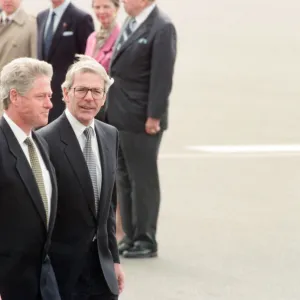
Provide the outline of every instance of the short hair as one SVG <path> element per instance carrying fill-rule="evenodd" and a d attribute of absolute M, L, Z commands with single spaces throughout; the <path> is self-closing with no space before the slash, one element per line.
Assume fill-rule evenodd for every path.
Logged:
<path fill-rule="evenodd" d="M 64 89 L 70 90 L 73 84 L 75 75 L 78 74 L 87 73 L 91 73 L 99 75 L 104 81 L 105 86 L 104 88 L 106 93 L 111 85 L 113 84 L 114 80 L 108 76 L 108 75 L 106 71 L 102 65 L 93 58 L 89 56 L 85 55 L 79 55 L 79 54 L 75 56 L 78 60 L 69 67 L 65 80 L 61 86 L 63 90 Z"/>
<path fill-rule="evenodd" d="M 116 8 L 119 8 L 120 6 L 120 0 L 110 0 Z M 94 0 L 92 2 L 92 6 L 94 6 Z"/>
<path fill-rule="evenodd" d="M 24 95 L 32 88 L 34 82 L 38 77 L 42 76 L 46 76 L 52 79 L 53 73 L 53 69 L 51 65 L 46 62 L 35 59 L 34 58 L 22 57 L 13 60 L 9 63 L 4 66 L 0 74 L 0 103 L 4 109 L 8 108 L 10 104 L 10 90 L 15 89 L 19 94 Z"/>

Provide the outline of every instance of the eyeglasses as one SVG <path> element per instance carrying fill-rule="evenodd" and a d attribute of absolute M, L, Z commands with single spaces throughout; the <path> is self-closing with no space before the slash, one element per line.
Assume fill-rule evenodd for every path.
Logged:
<path fill-rule="evenodd" d="M 100 100 L 104 97 L 105 93 L 105 90 L 103 89 L 95 88 L 79 87 L 75 87 L 74 89 L 74 93 L 75 97 L 80 98 L 85 98 L 89 91 L 91 91 L 92 96 L 94 100 Z"/>

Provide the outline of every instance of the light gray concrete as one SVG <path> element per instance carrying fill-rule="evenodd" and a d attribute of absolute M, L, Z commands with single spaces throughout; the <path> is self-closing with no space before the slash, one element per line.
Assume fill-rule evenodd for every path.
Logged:
<path fill-rule="evenodd" d="M 139 261 L 122 260 L 127 277 L 126 288 L 121 300 L 207 300 L 211 299 L 232 300 L 299 300 L 300 296 L 298 281 L 300 277 L 300 220 L 299 216 L 300 206 L 300 155 L 278 154 L 236 155 L 204 154 L 188 156 L 185 145 L 227 144 L 239 144 L 300 143 L 300 107 L 299 100 L 300 56 L 299 19 L 300 4 L 299 0 L 220 0 L 210 1 L 188 0 L 159 0 L 160 5 L 173 17 L 178 29 L 179 39 L 179 53 L 171 105 L 171 126 L 164 139 L 160 164 L 163 197 L 159 225 L 160 256 L 156 259 Z M 33 13 L 48 5 L 46 0 L 23 0 L 25 7 Z M 89 10 L 90 2 L 85 0 L 76 0 L 77 4 Z M 121 13 L 120 20 L 125 16 Z"/>

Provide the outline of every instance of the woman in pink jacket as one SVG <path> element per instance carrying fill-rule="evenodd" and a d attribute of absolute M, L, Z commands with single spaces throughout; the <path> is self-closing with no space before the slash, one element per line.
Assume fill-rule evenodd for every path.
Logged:
<path fill-rule="evenodd" d="M 110 62 L 112 55 L 114 45 L 119 34 L 120 30 L 119 26 L 117 25 L 116 18 L 117 14 L 120 4 L 120 0 L 93 0 L 93 7 L 95 14 L 97 18 L 100 23 L 100 27 L 98 31 L 93 32 L 89 37 L 87 41 L 86 49 L 85 54 L 90 56 L 97 60 L 106 70 L 108 72 Z"/>

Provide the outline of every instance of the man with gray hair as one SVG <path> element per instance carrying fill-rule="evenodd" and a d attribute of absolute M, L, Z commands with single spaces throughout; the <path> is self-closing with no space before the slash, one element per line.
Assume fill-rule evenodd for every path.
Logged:
<path fill-rule="evenodd" d="M 160 185 L 157 161 L 161 142 L 164 132 L 168 126 L 168 117 L 169 97 L 172 87 L 174 67 L 177 51 L 177 36 L 175 27 L 172 21 L 156 4 L 156 0 L 123 0 L 125 10 L 129 16 L 123 26 L 111 60 L 110 73 L 115 82 L 109 93 L 106 112 L 106 118 L 108 123 L 116 127 L 119 131 L 120 142 L 117 183 L 118 198 L 120 205 L 121 218 L 125 236 L 119 243 L 119 253 L 126 258 L 143 258 L 156 257 L 158 253 L 158 245 L 156 237 L 160 203 Z"/>
<path fill-rule="evenodd" d="M 47 124 L 49 111 L 52 107 L 51 98 L 52 93 L 50 83 L 52 76 L 52 66 L 46 63 L 32 58 L 18 58 L 6 65 L 2 70 L 0 77 L 0 100 L 5 112 L 0 120 L 0 258 L 0 294 L 3 300 L 18 300 L 22 299 L 39 300 L 60 300 L 57 284 L 48 254 L 50 242 L 55 220 L 57 203 L 57 190 L 55 172 L 48 155 L 47 143 L 35 133 L 33 129 Z"/>
<path fill-rule="evenodd" d="M 94 119 L 100 109 L 104 105 L 107 91 L 112 83 L 105 70 L 95 59 L 79 54 L 79 61 L 75 62 L 69 69 L 62 87 L 66 109 L 60 117 L 39 131 L 49 144 L 50 150 L 50 156 L 56 170 L 58 186 L 58 213 L 53 235 L 50 255 L 58 283 L 62 299 L 82 300 L 91 299 L 108 300 L 117 299 L 124 286 L 124 276 L 120 264 L 115 233 L 115 218 L 116 202 L 114 189 L 117 163 L 118 133 L 116 129 L 111 126 Z"/>

